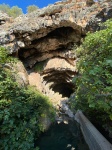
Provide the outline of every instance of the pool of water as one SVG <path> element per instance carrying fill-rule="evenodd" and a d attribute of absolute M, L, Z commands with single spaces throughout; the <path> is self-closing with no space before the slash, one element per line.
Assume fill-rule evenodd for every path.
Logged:
<path fill-rule="evenodd" d="M 89 150 L 89 149 L 86 143 L 85 142 L 80 130 L 79 125 L 78 126 L 77 122 L 73 121 L 69 121 L 69 124 L 59 123 L 61 124 L 56 123 L 51 126 L 47 131 L 40 135 L 39 139 L 37 140 L 35 144 L 41 149 L 39 150 Z"/>

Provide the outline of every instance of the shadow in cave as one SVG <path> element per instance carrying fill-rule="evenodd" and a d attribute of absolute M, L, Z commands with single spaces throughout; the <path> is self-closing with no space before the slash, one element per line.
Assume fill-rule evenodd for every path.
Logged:
<path fill-rule="evenodd" d="M 58 28 L 54 30 L 47 34 L 49 35 L 46 36 L 51 37 L 55 37 L 53 36 L 57 37 L 55 36 L 60 37 L 65 37 L 65 38 L 70 35 L 70 34 L 74 32 L 78 34 L 78 31 L 73 29 L 72 27 L 61 27 L 59 28 Z"/>
<path fill-rule="evenodd" d="M 60 84 L 55 84 L 52 88 L 52 89 L 54 92 L 58 92 L 63 95 L 61 96 L 63 97 L 70 97 L 70 96 L 73 92 L 73 85 L 66 83 L 58 83 Z"/>

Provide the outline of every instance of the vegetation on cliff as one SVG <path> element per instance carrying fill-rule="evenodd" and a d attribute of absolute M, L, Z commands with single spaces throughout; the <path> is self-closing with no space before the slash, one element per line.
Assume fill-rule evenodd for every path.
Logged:
<path fill-rule="evenodd" d="M 112 20 L 110 20 L 103 24 L 102 28 L 103 30 L 98 31 L 94 33 L 88 33 L 88 34 L 83 43 L 76 51 L 78 59 L 77 67 L 79 74 L 77 77 L 74 77 L 73 81 L 77 87 L 75 93 L 75 100 L 73 97 L 71 100 L 71 106 L 76 109 L 80 109 L 84 111 L 90 118 L 93 121 L 95 121 L 101 125 L 112 134 Z"/>
<path fill-rule="evenodd" d="M 30 13 L 39 9 L 36 5 L 31 5 L 27 7 L 27 13 Z"/>
<path fill-rule="evenodd" d="M 16 81 L 13 74 L 16 74 L 9 69 L 17 60 L 14 59 L 8 56 L 6 51 L 4 48 L 0 48 L 0 138 L 0 149 L 3 150 L 32 150 L 37 149 L 39 148 L 34 148 L 34 142 L 36 138 L 37 138 L 40 132 L 44 130 L 41 122 L 42 118 L 46 117 L 53 118 L 54 116 L 54 110 L 49 102 L 48 98 L 44 96 L 33 88 L 34 87 L 21 87 Z"/>
<path fill-rule="evenodd" d="M 5 4 L 1 4 L 0 7 L 0 11 L 2 11 L 4 13 L 8 14 L 10 16 L 15 18 L 18 17 L 18 16 L 23 14 L 22 9 L 17 6 L 10 7 L 9 5 Z"/>
<path fill-rule="evenodd" d="M 8 4 L 0 4 L 0 11 L 7 14 L 11 17 L 15 18 L 23 14 L 23 10 L 17 6 L 10 7 Z M 39 9 L 36 5 L 29 5 L 27 8 L 27 13 L 30 13 Z"/>

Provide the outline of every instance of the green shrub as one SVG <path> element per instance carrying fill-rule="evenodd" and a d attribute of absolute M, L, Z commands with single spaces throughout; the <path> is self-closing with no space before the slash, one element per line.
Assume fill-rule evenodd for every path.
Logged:
<path fill-rule="evenodd" d="M 7 56 L 7 52 L 4 48 L 0 48 L 0 65 L 1 63 L 0 72 L 0 138 L 0 146 L 1 150 L 36 150 L 39 148 L 34 148 L 34 139 L 38 137 L 40 132 L 44 130 L 43 129 L 41 121 L 40 121 L 43 116 L 46 115 L 50 118 L 54 118 L 54 110 L 47 97 L 44 96 L 33 88 L 34 87 L 20 87 L 13 77 L 11 71 L 5 68 L 6 63 L 11 65 L 12 62 L 12 66 L 14 62 L 12 58 Z"/>
<path fill-rule="evenodd" d="M 27 13 L 30 13 L 39 9 L 36 5 L 31 5 L 27 7 Z"/>
<path fill-rule="evenodd" d="M 23 14 L 22 9 L 17 6 L 10 7 L 9 5 L 5 4 L 0 4 L 0 11 L 2 11 L 2 12 L 7 14 L 12 17 L 15 18 Z"/>
<path fill-rule="evenodd" d="M 0 11 L 1 11 L 8 14 L 9 10 L 10 10 L 10 6 L 6 4 L 2 3 L 4 4 L 0 4 Z"/>
<path fill-rule="evenodd" d="M 39 74 L 42 70 L 43 72 L 44 66 L 46 63 L 46 59 L 45 61 L 39 62 L 35 64 L 34 69 L 35 72 L 39 72 Z"/>
<path fill-rule="evenodd" d="M 105 29 L 101 30 L 94 33 L 88 33 L 87 38 L 86 36 L 84 43 L 77 50 L 77 56 L 79 60 L 77 64 L 77 68 L 79 72 L 79 75 L 73 79 L 73 81 L 76 85 L 77 88 L 75 92 L 75 99 L 72 99 L 71 106 L 76 109 L 81 109 L 87 114 L 89 114 L 89 116 L 94 116 L 97 121 L 106 129 L 112 134 L 112 125 L 111 127 L 112 121 L 112 22 L 111 20 L 106 22 L 103 26 L 105 26 Z"/>
<path fill-rule="evenodd" d="M 12 6 L 8 12 L 9 16 L 13 17 L 14 18 L 15 18 L 23 14 L 22 9 L 17 6 L 13 6 L 13 8 Z"/>

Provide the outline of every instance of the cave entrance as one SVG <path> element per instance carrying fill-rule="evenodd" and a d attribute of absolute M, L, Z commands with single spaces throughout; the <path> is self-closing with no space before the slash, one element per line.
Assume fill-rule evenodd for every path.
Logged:
<path fill-rule="evenodd" d="M 53 91 L 56 92 L 57 92 L 63 96 L 61 97 L 70 97 L 70 96 L 73 92 L 73 85 L 66 83 L 58 83 L 60 84 L 55 84 L 52 88 Z"/>

